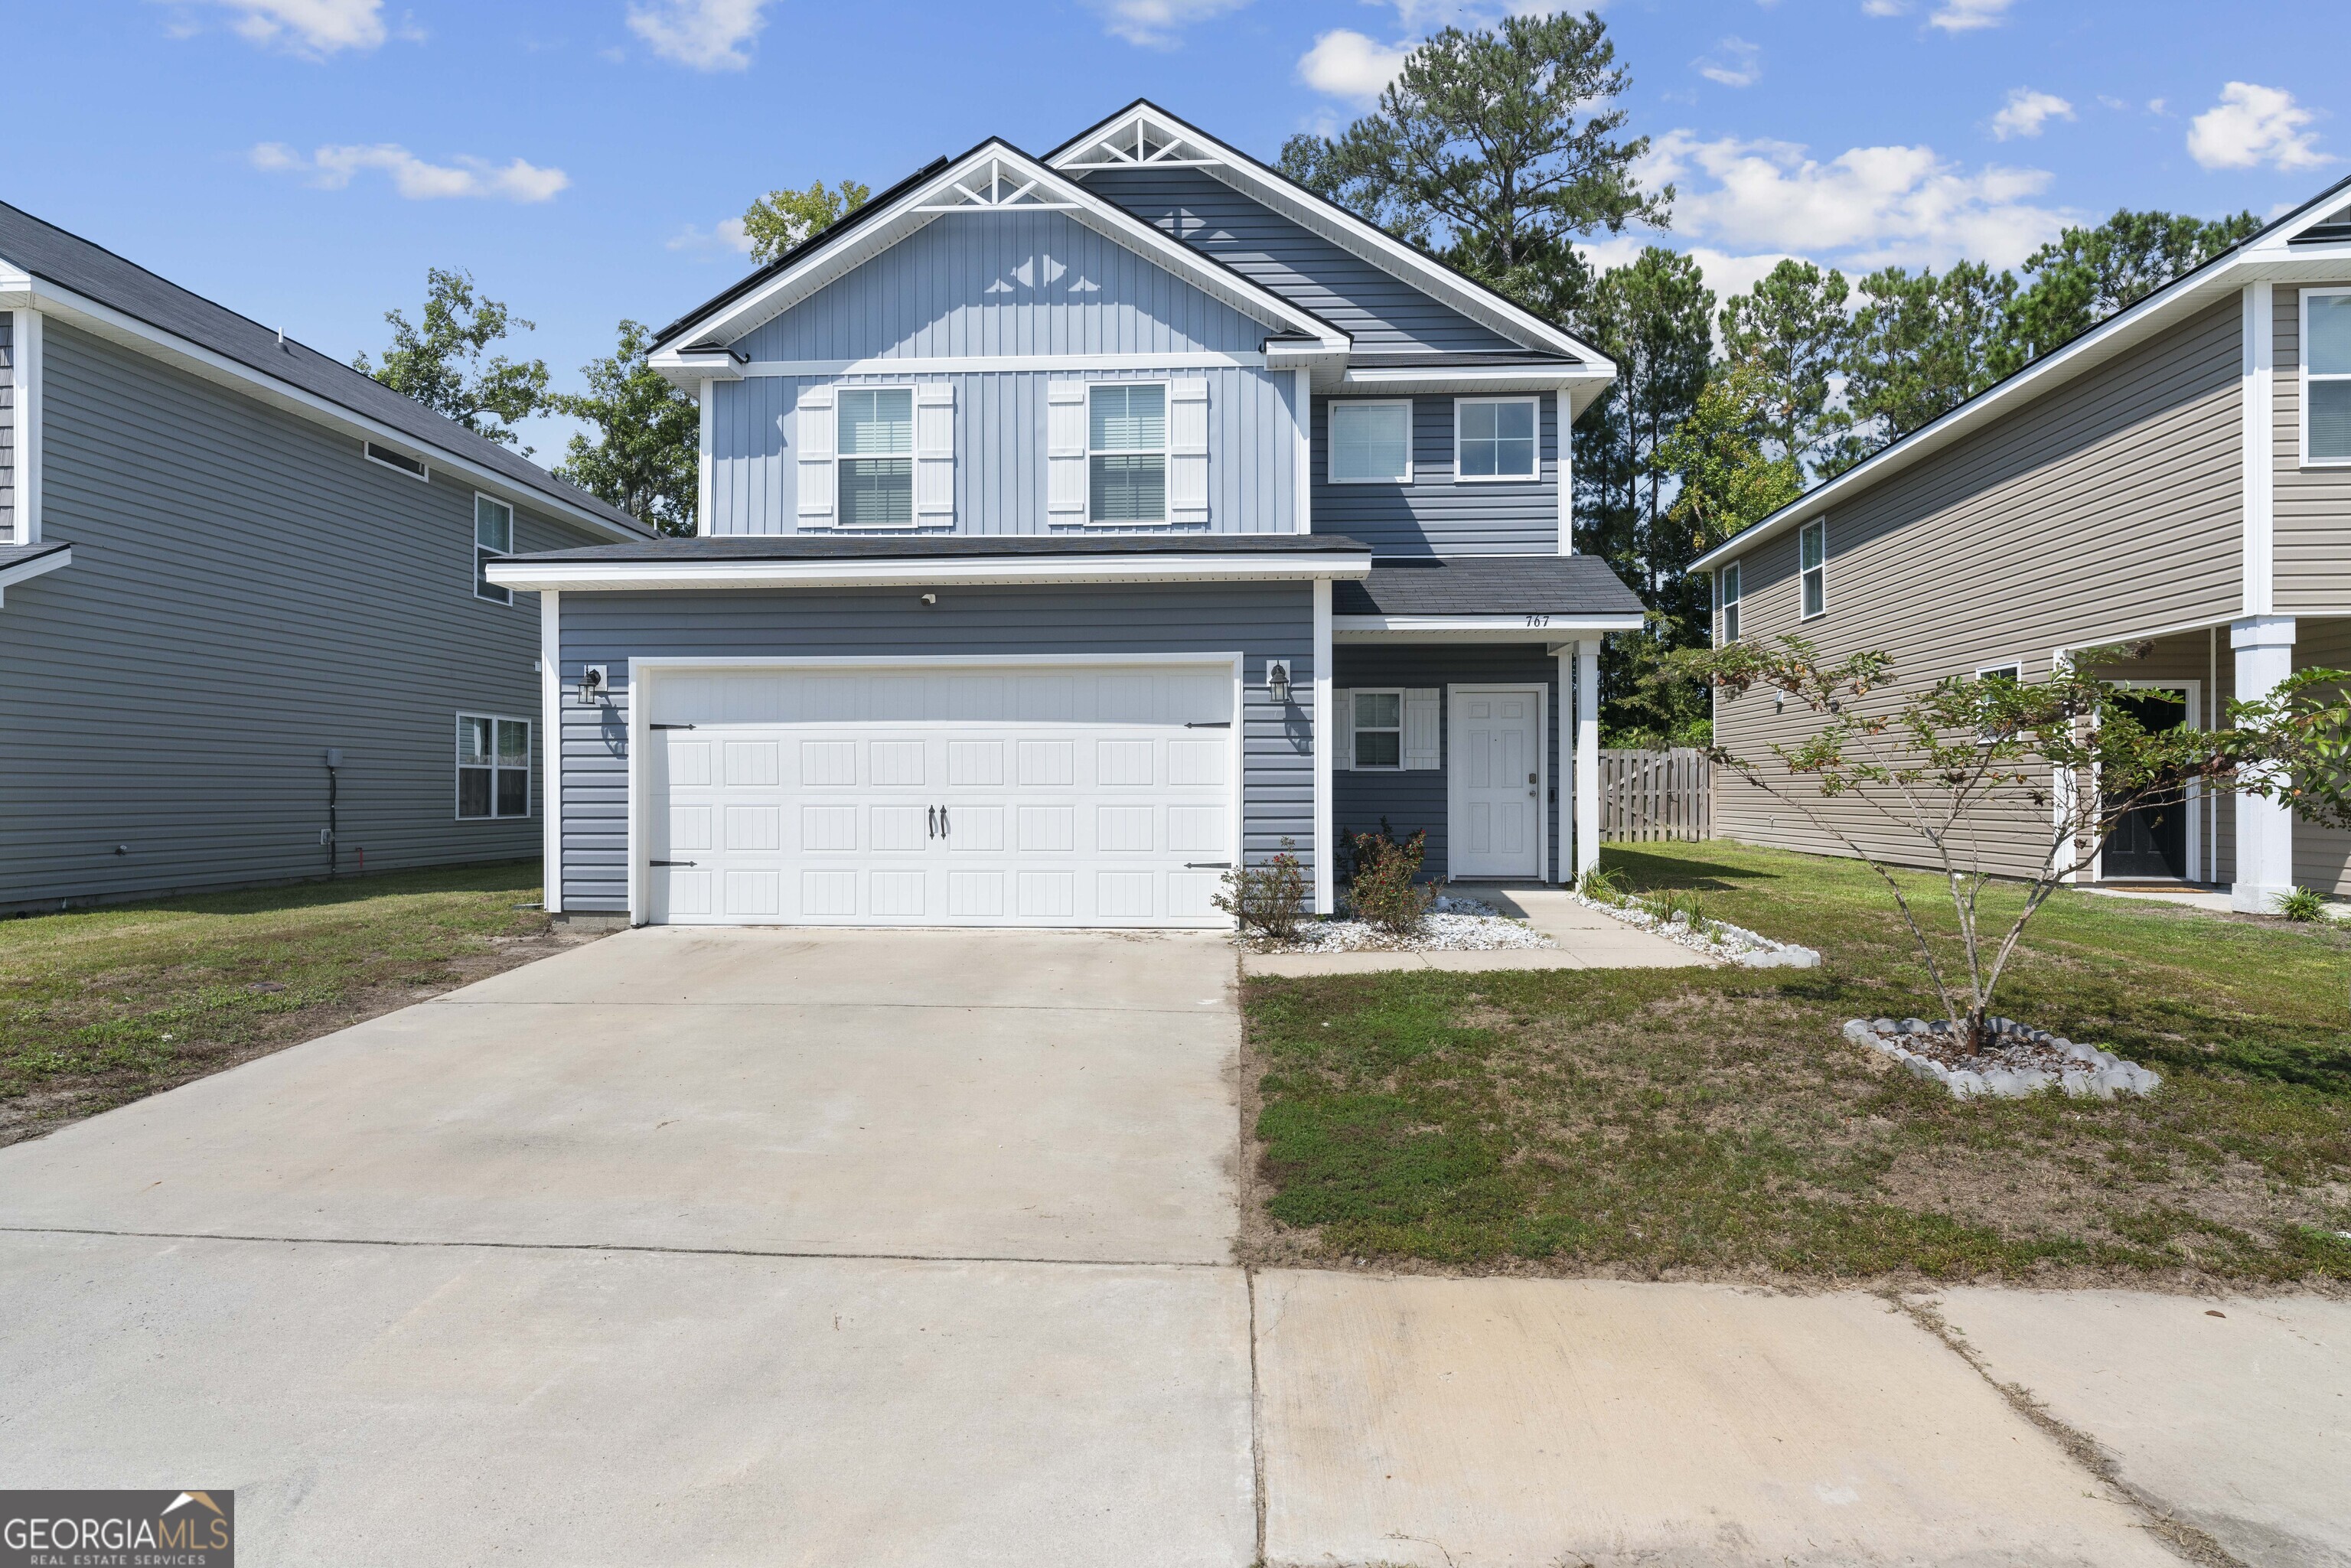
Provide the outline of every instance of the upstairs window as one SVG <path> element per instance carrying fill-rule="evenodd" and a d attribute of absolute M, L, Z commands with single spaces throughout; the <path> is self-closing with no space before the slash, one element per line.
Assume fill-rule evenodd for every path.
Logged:
<path fill-rule="evenodd" d="M 1800 535 L 1802 618 L 1807 620 L 1822 615 L 1825 610 L 1825 518 L 1805 524 Z"/>
<path fill-rule="evenodd" d="M 1734 560 L 1725 565 L 1719 575 L 1722 600 L 1723 631 L 1722 643 L 1726 645 L 1739 641 L 1740 636 L 1740 610 L 1741 577 L 1740 562 Z"/>
<path fill-rule="evenodd" d="M 495 716 L 459 714 L 456 722 L 456 815 L 459 820 L 528 818 L 531 809 L 531 724 L 527 720 Z"/>
<path fill-rule="evenodd" d="M 2305 289 L 2301 296 L 2303 314 L 2303 463 L 2308 465 L 2351 465 L 2351 288 Z"/>
<path fill-rule="evenodd" d="M 839 393 L 837 515 L 840 526 L 856 528 L 911 527 L 914 522 L 914 430 L 913 389 L 902 388 L 842 388 Z"/>
<path fill-rule="evenodd" d="M 1480 482 L 1535 479 L 1539 472 L 1537 398 L 1525 398 L 1461 399 L 1456 402 L 1456 473 L 1458 481 Z"/>
<path fill-rule="evenodd" d="M 1403 691 L 1356 690 L 1353 695 L 1353 768 L 1357 770 L 1395 770 L 1403 768 Z"/>
<path fill-rule="evenodd" d="M 1350 401 L 1329 403 L 1326 466 L 1328 481 L 1332 484 L 1411 483 L 1412 476 L 1412 403 L 1408 401 Z"/>
<path fill-rule="evenodd" d="M 1089 521 L 1099 524 L 1162 523 L 1167 521 L 1167 388 L 1162 383 L 1128 382 L 1092 386 L 1088 394 L 1088 455 Z"/>
<path fill-rule="evenodd" d="M 512 603 L 512 591 L 488 582 L 486 573 L 490 561 L 513 553 L 513 512 L 511 507 L 478 493 L 475 497 L 476 570 L 475 590 L 476 597 L 504 604 Z"/>

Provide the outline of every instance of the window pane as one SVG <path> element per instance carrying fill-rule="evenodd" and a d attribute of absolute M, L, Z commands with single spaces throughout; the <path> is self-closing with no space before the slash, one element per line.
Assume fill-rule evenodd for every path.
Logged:
<path fill-rule="evenodd" d="M 1724 632 L 1726 643 L 1735 643 L 1740 639 L 1740 605 L 1734 601 L 1726 608 Z"/>
<path fill-rule="evenodd" d="M 1532 478 L 1536 473 L 1535 444 L 1531 438 L 1509 438 L 1498 442 L 1495 464 L 1496 475 Z"/>
<path fill-rule="evenodd" d="M 496 815 L 501 817 L 527 817 L 529 813 L 528 771 L 519 768 L 501 768 L 496 770 Z"/>
<path fill-rule="evenodd" d="M 2308 301 L 2308 365 L 2314 374 L 2351 374 L 2351 295 L 2313 296 Z"/>
<path fill-rule="evenodd" d="M 486 497 L 476 496 L 476 545 L 483 549 L 499 552 L 510 552 L 512 549 L 512 513 L 509 507 Z"/>
<path fill-rule="evenodd" d="M 1330 404 L 1331 478 L 1340 481 L 1403 481 L 1409 472 L 1411 409 L 1407 404 L 1342 403 Z"/>
<path fill-rule="evenodd" d="M 1497 405 L 1489 402 L 1471 402 L 1461 405 L 1459 413 L 1460 434 L 1465 443 L 1472 441 L 1490 441 L 1497 434 L 1496 423 Z"/>
<path fill-rule="evenodd" d="M 1126 455 L 1097 455 L 1091 458 L 1091 516 L 1093 520 L 1110 522 L 1157 522 L 1165 520 L 1165 457 L 1160 454 Z"/>
<path fill-rule="evenodd" d="M 1359 768 L 1393 768 L 1400 766 L 1401 749 L 1400 732 L 1394 730 L 1380 731 L 1359 731 L 1355 737 L 1355 765 Z"/>
<path fill-rule="evenodd" d="M 1535 405 L 1528 401 L 1493 404 L 1497 436 L 1506 440 L 1522 440 L 1531 442 L 1535 433 Z"/>
<path fill-rule="evenodd" d="M 1802 566 L 1807 570 L 1823 565 L 1824 551 L 1824 528 L 1820 525 L 1808 525 L 1801 533 Z"/>
<path fill-rule="evenodd" d="M 479 818 L 491 816 L 492 769 L 486 768 L 461 768 L 458 772 L 458 815 L 462 818 Z"/>
<path fill-rule="evenodd" d="M 841 462 L 839 507 L 841 525 L 852 527 L 909 526 L 913 520 L 913 485 L 911 459 L 902 458 L 851 458 Z"/>
<path fill-rule="evenodd" d="M 489 760 L 491 743 L 491 719 L 465 716 L 458 719 L 457 738 L 457 758 L 460 764 L 484 763 Z"/>
<path fill-rule="evenodd" d="M 2332 460 L 2351 459 L 2351 380 L 2315 382 L 2309 383 L 2309 408 L 2308 414 L 2310 455 L 2313 459 Z"/>
<path fill-rule="evenodd" d="M 1394 693 L 1360 692 L 1355 695 L 1355 722 L 1358 727 L 1395 728 L 1400 726 L 1400 696 Z"/>
<path fill-rule="evenodd" d="M 1090 447 L 1094 452 L 1157 452 L 1165 446 L 1165 388 L 1155 384 L 1098 386 L 1090 390 Z"/>
<path fill-rule="evenodd" d="M 912 389 L 843 389 L 839 394 L 839 453 L 843 456 L 868 455 L 904 455 L 912 453 Z"/>
<path fill-rule="evenodd" d="M 1725 566 L 1721 575 L 1723 598 L 1727 605 L 1735 605 L 1740 598 L 1740 569 L 1737 561 Z"/>
<path fill-rule="evenodd" d="M 529 757 L 529 727 L 527 721 L 502 720 L 497 723 L 498 761 L 502 764 L 527 764 Z"/>
<path fill-rule="evenodd" d="M 1824 583 L 1823 575 L 1818 570 L 1804 573 L 1802 580 L 1802 613 L 1807 616 L 1818 614 L 1824 609 Z"/>
<path fill-rule="evenodd" d="M 481 549 L 477 553 L 476 591 L 479 596 L 503 603 L 511 603 L 511 590 L 489 582 L 486 576 L 488 565 L 494 560 L 502 559 L 502 552 Z"/>

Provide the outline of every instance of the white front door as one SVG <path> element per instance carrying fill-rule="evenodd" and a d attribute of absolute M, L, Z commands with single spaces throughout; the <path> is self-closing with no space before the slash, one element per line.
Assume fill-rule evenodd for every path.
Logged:
<path fill-rule="evenodd" d="M 658 673 L 651 681 L 644 831 L 650 919 L 664 924 L 1221 925 L 1230 922 L 1211 902 L 1235 853 L 1238 821 L 1230 665 L 950 667 Z"/>
<path fill-rule="evenodd" d="M 1453 878 L 1541 878 L 1543 812 L 1543 694 L 1538 689 L 1456 688 L 1451 696 L 1448 872 Z"/>

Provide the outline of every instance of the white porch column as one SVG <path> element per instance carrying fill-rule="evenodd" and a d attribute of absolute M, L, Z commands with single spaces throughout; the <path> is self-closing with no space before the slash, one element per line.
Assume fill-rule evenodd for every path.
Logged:
<path fill-rule="evenodd" d="M 1329 916 L 1336 914 L 1333 826 L 1333 759 L 1332 580 L 1320 577 L 1313 581 L 1313 710 L 1312 714 L 1314 897 L 1317 913 Z"/>
<path fill-rule="evenodd" d="M 547 589 L 539 593 L 542 705 L 540 747 L 543 774 L 539 804 L 543 816 L 543 908 L 552 915 L 562 912 L 562 687 L 559 628 L 560 593 Z"/>
<path fill-rule="evenodd" d="M 2290 808 L 2280 802 L 2241 793 L 2235 797 L 2236 845 L 2231 905 L 2238 912 L 2274 914 L 2278 896 L 2293 888 L 2293 817 Z M 2238 621 L 2231 625 L 2231 646 L 2234 651 L 2236 695 L 2240 701 L 2264 698 L 2291 674 L 2296 621 L 2292 617 L 2260 615 Z"/>
<path fill-rule="evenodd" d="M 1577 877 L 1597 867 L 1600 856 L 1599 735 L 1599 640 L 1593 639 L 1577 643 L 1575 758 L 1573 775 L 1575 831 L 1573 842 Z"/>

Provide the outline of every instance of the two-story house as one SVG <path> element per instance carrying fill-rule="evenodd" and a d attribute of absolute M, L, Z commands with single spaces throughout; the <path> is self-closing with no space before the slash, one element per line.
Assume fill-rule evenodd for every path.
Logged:
<path fill-rule="evenodd" d="M 2263 231 L 1737 536 L 1695 563 L 1714 576 L 1716 641 L 1800 634 L 1833 661 L 1864 650 L 1891 653 L 1903 685 L 2002 671 L 2036 678 L 2093 649 L 2121 648 L 2122 658 L 2096 672 L 2126 686 L 2150 688 L 2139 717 L 2149 724 L 2224 725 L 2229 698 L 2260 699 L 2295 669 L 2351 667 L 2351 180 L 2271 223 Z M 2268 913 L 2294 885 L 2351 894 L 2351 835 L 2303 822 L 2277 803 L 2241 793 L 2134 811 L 2103 845 L 2063 849 L 2061 863 L 2093 855 L 2084 881 L 2230 884 L 2237 909 Z M 1719 770 L 1712 820 L 1722 835 L 1834 854 L 1840 846 L 1753 788 Z M 2010 810 L 1982 827 L 1985 864 L 2026 875 L 2049 863 L 2057 819 L 2020 794 Z M 1717 741 L 1746 756 L 1801 737 L 1802 716 L 1753 694 L 1716 706 Z M 1876 853 L 1917 855 L 1852 798 L 1816 806 Z"/>
<path fill-rule="evenodd" d="M 700 399 L 702 480 L 697 537 L 543 553 L 492 564 L 491 581 L 541 593 L 548 723 L 565 737 L 549 817 L 549 893 L 569 912 L 625 912 L 636 922 L 1214 925 L 1226 869 L 1290 850 L 1310 866 L 1318 909 L 1333 908 L 1333 839 L 1341 829 L 1428 830 L 1431 871 L 1452 878 L 1561 879 L 1597 854 L 1595 669 L 1600 636 L 1639 625 L 1639 603 L 1601 561 L 1571 552 L 1569 430 L 1614 372 L 1592 349 L 1145 102 L 1038 159 L 998 140 L 925 168 L 662 331 L 652 361 Z"/>
<path fill-rule="evenodd" d="M 539 852 L 541 744 L 536 601 L 486 577 L 486 563 L 508 553 L 644 537 L 638 521 L 357 371 L 73 235 L 0 204 L 0 913 L 436 863 L 524 858 Z"/>

